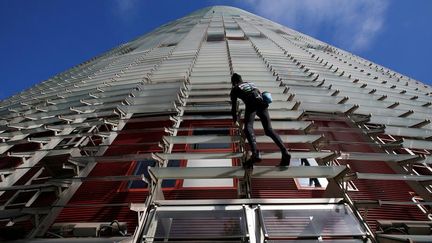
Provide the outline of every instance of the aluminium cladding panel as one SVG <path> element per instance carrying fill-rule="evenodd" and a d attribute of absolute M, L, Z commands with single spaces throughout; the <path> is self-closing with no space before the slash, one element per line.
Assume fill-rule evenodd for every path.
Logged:
<path fill-rule="evenodd" d="M 136 43 L 137 47 L 133 52 L 138 52 L 149 49 L 154 48 L 160 45 L 165 40 L 174 40 L 170 37 L 173 35 L 177 35 L 175 36 L 179 38 L 182 37 L 178 34 L 168 33 L 159 33 L 155 35 L 149 35 L 139 41 L 139 43 Z"/>
<path fill-rule="evenodd" d="M 66 96 L 77 95 L 83 94 L 87 94 L 93 89 L 82 90 L 84 91 L 80 91 L 79 92 L 80 88 L 75 88 L 71 91 L 68 92 L 72 92 L 68 95 Z M 87 84 L 83 83 L 83 86 L 90 85 L 88 84 Z M 110 88 L 108 87 L 103 88 L 106 90 Z M 117 89 L 117 87 L 112 87 L 113 89 Z M 91 80 L 89 80 L 92 82 L 95 82 Z M 128 63 L 128 65 L 130 64 L 132 63 Z M 54 94 L 57 95 L 57 93 Z M 138 83 L 138 80 L 137 81 Z M 102 83 L 101 84 L 102 86 Z"/>
<path fill-rule="evenodd" d="M 253 48 L 250 42 L 246 40 L 242 41 L 237 41 L 229 40 L 228 43 L 232 64 L 233 71 L 238 73 L 243 76 L 244 81 L 275 81 L 276 77 L 267 68 L 265 64 Z"/>
<path fill-rule="evenodd" d="M 77 86 L 85 86 L 90 84 L 86 84 L 87 82 L 91 83 L 98 82 L 102 82 L 102 80 L 107 81 L 109 77 L 113 78 L 114 77 L 122 72 L 123 72 L 127 69 L 124 68 L 127 67 L 130 65 L 135 64 L 136 61 L 138 57 L 135 57 L 131 59 L 130 58 L 126 58 L 123 65 L 125 67 L 121 69 L 124 71 L 118 70 L 120 71 L 111 72 L 107 70 L 103 72 L 96 73 L 94 76 L 90 77 L 87 78 L 87 81 L 81 81 L 80 84 L 74 83 L 69 85 L 64 87 L 65 88 L 67 88 L 69 86 L 71 87 L 71 90 L 75 90 Z M 101 81 L 98 81 L 98 79 L 101 79 Z"/>
<path fill-rule="evenodd" d="M 226 37 L 229 39 L 244 39 L 245 37 L 245 35 L 243 31 L 239 29 L 226 29 Z"/>
<path fill-rule="evenodd" d="M 392 81 L 393 80 L 389 79 L 382 74 L 373 70 L 369 68 L 371 67 L 365 67 L 366 72 L 363 70 L 359 70 L 358 68 L 354 68 L 343 63 L 339 60 L 337 60 L 337 64 L 338 66 L 343 68 L 348 71 L 353 72 L 351 77 L 358 77 L 361 79 L 365 79 L 370 81 L 368 82 L 376 83 L 380 82 L 381 83 L 383 87 L 391 88 L 397 90 L 404 90 L 408 91 L 408 93 L 420 95 L 423 93 L 417 89 L 419 88 L 405 85 L 403 85 L 396 80 Z M 378 78 L 376 79 L 371 79 L 370 80 L 371 76 L 374 76 Z M 329 57 L 327 53 L 325 53 L 328 57 Z M 368 72 L 372 72 L 372 74 L 370 73 Z"/>
<path fill-rule="evenodd" d="M 239 29 L 239 25 L 233 20 L 232 19 L 228 21 L 227 19 L 224 19 L 224 23 L 225 29 L 230 30 L 237 30 Z"/>
<path fill-rule="evenodd" d="M 406 99 L 410 99 L 413 97 L 419 97 L 418 101 L 426 102 L 430 101 L 430 97 L 425 96 L 425 92 L 424 91 L 420 91 L 415 88 L 398 83 L 398 81 L 394 82 L 389 81 L 388 79 L 384 78 L 384 80 L 380 79 L 378 80 L 381 82 L 381 86 L 387 86 L 387 88 L 383 89 L 382 88 L 382 92 L 387 92 L 392 94 L 396 97 L 400 97 Z"/>
<path fill-rule="evenodd" d="M 276 44 L 280 46 L 286 51 L 290 54 L 295 54 L 297 53 L 303 55 L 306 53 L 298 47 L 294 45 L 284 38 L 273 31 L 257 25 L 256 27 L 260 32 L 266 36 L 272 41 Z"/>
<path fill-rule="evenodd" d="M 236 20 L 236 21 L 247 37 L 251 38 L 252 37 L 259 37 L 261 36 L 261 32 L 254 27 L 254 26 L 250 24 L 246 21 L 240 20 Z"/>
<path fill-rule="evenodd" d="M 205 33 L 206 25 L 196 25 L 182 41 L 178 45 L 174 50 L 171 56 L 160 65 L 159 69 L 156 70 L 151 77 L 152 81 L 160 82 L 168 80 L 185 79 L 189 75 L 188 73 L 193 64 L 193 62 L 196 57 L 197 49 Z"/>
<path fill-rule="evenodd" d="M 8 100 L 9 102 L 15 100 L 14 102 L 19 102 L 19 100 L 24 100 L 20 97 L 25 97 L 24 99 L 28 99 L 31 97 L 36 95 L 38 98 L 44 93 L 39 92 L 43 90 L 47 91 L 47 87 L 51 87 L 53 86 L 49 84 L 55 82 L 50 79 L 49 79 L 27 90 L 20 93 L 20 94 L 16 96 L 17 98 L 12 97 Z M 100 69 L 103 69 L 105 66 L 110 64 L 111 63 L 107 63 L 87 74 L 90 75 L 96 72 Z M 77 69 L 82 71 L 85 67 L 75 67 L 65 72 L 73 72 Z M 35 90 L 35 89 L 39 91 L 36 93 L 41 93 L 37 95 L 31 91 Z M 60 84 L 58 80 L 56 80 L 54 85 L 58 85 Z M 59 74 L 55 77 L 61 77 L 62 75 L 63 74 Z M 64 78 L 60 78 L 62 81 L 59 81 L 63 82 L 68 83 L 63 80 Z M 96 62 L 99 60 L 97 59 L 93 61 L 90 62 Z M 6 102 L 6 100 L 3 102 L 2 103 Z"/>
<path fill-rule="evenodd" d="M 196 51 L 199 49 L 200 45 L 204 38 L 206 32 L 204 31 L 206 30 L 208 25 L 206 24 L 196 24 L 192 29 L 185 37 L 184 39 L 180 41 L 176 48 L 174 52 L 188 51 L 189 50 Z"/>
<path fill-rule="evenodd" d="M 278 46 L 272 41 L 266 38 L 257 38 L 251 37 L 250 40 L 254 46 L 258 49 L 258 52 L 262 53 L 263 57 L 272 59 L 289 61 L 287 60 L 289 60 L 287 56 L 282 49 Z M 290 60 L 287 64 L 288 64 L 292 63 L 291 62 Z"/>

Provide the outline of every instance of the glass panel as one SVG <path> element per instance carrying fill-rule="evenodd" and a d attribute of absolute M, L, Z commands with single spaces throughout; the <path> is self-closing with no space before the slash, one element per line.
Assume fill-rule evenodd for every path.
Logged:
<path fill-rule="evenodd" d="M 226 206 L 221 206 L 217 209 L 214 207 L 208 207 L 208 209 L 201 209 L 197 210 L 192 207 L 178 207 L 170 209 L 157 209 L 154 215 L 154 220 L 156 227 L 154 237 L 157 242 L 170 239 L 175 240 L 197 239 L 201 240 L 210 239 L 240 239 L 246 237 L 247 233 L 246 222 L 244 212 L 242 208 L 238 206 L 224 207 Z M 150 236 L 151 232 L 147 229 L 145 234 Z M 152 237 L 148 237 L 144 236 L 144 238 L 154 238 Z"/>
<path fill-rule="evenodd" d="M 335 155 L 335 153 L 333 152 L 291 152 L 292 159 L 309 158 L 319 159 L 321 160 L 328 159 L 332 159 Z M 280 159 L 281 155 L 280 152 L 276 152 L 272 153 L 264 153 L 262 154 L 263 158 L 268 159 Z"/>
<path fill-rule="evenodd" d="M 150 174 L 156 179 L 196 179 L 219 178 L 244 178 L 244 169 L 241 167 L 185 167 L 172 168 L 162 167 L 150 167 L 149 170 Z M 347 168 L 346 166 L 293 166 L 286 170 L 281 170 L 277 167 L 271 166 L 256 166 L 252 172 L 252 178 L 275 178 L 273 179 L 281 178 L 333 178 L 342 175 Z"/>
<path fill-rule="evenodd" d="M 194 88 L 198 87 L 202 84 L 209 83 L 213 83 L 218 82 L 222 83 L 215 86 L 215 88 L 222 88 L 224 87 L 220 85 L 225 85 L 223 84 L 230 85 L 226 87 L 231 87 L 229 82 L 230 77 L 228 76 L 219 75 L 219 76 L 214 77 L 210 76 L 202 77 L 193 77 L 195 76 L 190 77 L 190 82 L 192 83 L 191 87 Z"/>
<path fill-rule="evenodd" d="M 216 128 L 212 129 L 196 129 L 193 131 L 193 135 L 216 135 L 220 136 L 222 135 L 227 136 L 231 133 L 230 132 L 229 128 Z M 221 143 L 201 143 L 193 144 L 192 148 L 195 149 L 227 149 L 231 148 L 231 142 L 225 142 Z"/>
<path fill-rule="evenodd" d="M 126 100 L 129 104 L 134 105 L 146 105 L 153 104 L 151 105 L 157 104 L 171 102 L 173 102 L 176 97 L 176 93 L 173 93 L 172 98 L 167 98 L 170 96 L 154 96 L 142 97 L 126 98 Z"/>
<path fill-rule="evenodd" d="M 308 121 L 273 121 L 272 124 L 271 123 L 273 129 L 288 130 L 304 130 L 312 125 L 312 123 Z M 258 129 L 263 129 L 262 124 L 259 122 L 255 122 L 254 125 L 255 129 L 260 130 Z"/>
<path fill-rule="evenodd" d="M 371 161 L 380 161 L 395 162 L 399 162 L 414 159 L 419 157 L 417 155 L 401 154 L 396 154 L 376 153 L 370 153 L 352 152 L 348 152 L 350 153 L 342 154 L 340 159 L 345 160 L 350 160 Z"/>
<path fill-rule="evenodd" d="M 167 103 L 169 104 L 147 105 L 140 105 L 122 106 L 117 108 L 122 109 L 124 109 L 125 113 L 150 113 L 154 112 L 157 113 L 172 112 L 176 112 L 174 105 L 175 104 L 171 104 Z"/>
<path fill-rule="evenodd" d="M 244 175 L 244 170 L 239 167 L 210 167 L 212 168 L 207 167 L 203 168 L 199 167 L 195 167 L 186 168 L 182 167 L 176 168 L 168 168 L 152 167 L 148 169 L 152 175 L 157 179 L 188 179 L 186 178 L 195 179 L 220 178 L 231 178 L 240 177 Z"/>
<path fill-rule="evenodd" d="M 277 167 L 265 166 L 256 166 L 252 172 L 252 178 L 275 178 L 273 179 L 281 178 L 333 178 L 342 175 L 346 169 L 346 166 L 292 166 L 288 168 L 290 169 L 285 170 L 281 170 Z"/>
<path fill-rule="evenodd" d="M 270 105 L 270 109 L 275 110 L 275 109 L 288 110 L 292 110 L 297 108 L 295 107 L 299 105 L 298 104 L 297 102 L 286 101 L 287 99 L 287 97 L 285 97 L 284 101 L 278 101 L 273 99 L 273 101 Z M 273 92 L 272 95 L 273 97 Z"/>
<path fill-rule="evenodd" d="M 386 135 L 387 134 L 398 136 L 411 137 L 424 138 L 428 138 L 432 136 L 432 130 L 415 128 L 398 127 L 392 126 L 386 126 L 385 131 Z"/>
<path fill-rule="evenodd" d="M 262 206 L 261 210 L 263 217 L 264 223 L 270 238 L 277 237 L 308 237 L 331 236 L 363 236 L 365 233 L 349 208 L 344 205 L 294 205 L 281 207 L 273 206 Z"/>
<path fill-rule="evenodd" d="M 151 166 L 151 167 L 155 166 L 155 163 L 157 163 L 153 160 L 145 160 L 141 161 L 137 161 L 137 162 L 133 175 L 142 175 L 142 174 L 146 177 L 144 178 L 149 178 L 148 167 Z M 130 181 L 128 184 L 128 188 L 134 189 L 135 188 L 147 188 L 148 184 L 142 180 L 136 180 L 134 181 Z"/>
<path fill-rule="evenodd" d="M 229 136 L 207 135 L 200 135 L 198 136 L 165 136 L 164 138 L 168 143 L 173 144 L 195 144 L 199 143 L 212 144 L 228 144 L 236 142 L 239 142 L 240 137 L 236 136 Z"/>
<path fill-rule="evenodd" d="M 409 116 L 410 118 L 419 119 L 430 119 L 431 115 L 431 114 L 419 112 L 418 111 L 414 111 L 414 113 Z"/>
<path fill-rule="evenodd" d="M 323 103 L 313 102 L 301 102 L 300 107 L 300 108 L 308 111 L 325 112 L 331 113 L 334 112 L 340 112 L 344 113 L 349 111 L 350 110 L 356 108 L 352 105 L 348 104 L 328 104 L 324 102 Z"/>
<path fill-rule="evenodd" d="M 224 39 L 224 29 L 219 27 L 210 27 L 207 31 L 207 41 L 220 41 Z"/>
<path fill-rule="evenodd" d="M 197 98 L 189 97 L 187 100 L 188 105 L 205 105 L 209 103 L 215 105 L 213 104 L 219 103 L 223 105 L 224 104 L 228 103 L 230 100 L 229 96 L 219 96 L 221 97 L 215 96 L 208 96 L 210 97 L 205 97 Z"/>
<path fill-rule="evenodd" d="M 432 180 L 432 176 L 423 176 L 413 175 L 393 174 L 387 174 L 367 173 L 356 173 L 356 175 L 358 179 L 377 180 L 394 180 L 413 181 L 428 181 Z"/>
<path fill-rule="evenodd" d="M 184 160 L 189 159 L 202 159 L 204 160 L 219 159 L 230 158 L 228 159 L 236 158 L 240 158 L 244 155 L 241 153 L 232 153 L 220 152 L 208 153 L 210 152 L 205 153 L 195 152 L 196 151 L 189 153 L 157 153 L 156 155 L 164 159 L 180 159 Z M 278 153 L 278 158 L 280 157 L 280 153 Z"/>
<path fill-rule="evenodd" d="M 333 96 L 315 95 L 307 95 L 303 94 L 295 97 L 295 99 L 303 102 L 314 103 L 333 104 L 337 104 L 343 100 L 344 98 L 345 97 Z"/>
<path fill-rule="evenodd" d="M 233 187 L 234 185 L 233 179 L 185 179 L 183 182 L 183 187 L 204 187 L 208 188 L 213 187 Z M 189 159 L 187 162 L 187 167 L 205 167 L 228 166 L 232 166 L 232 160 L 230 159 L 213 159 L 209 160 L 203 159 Z"/>
<path fill-rule="evenodd" d="M 386 108 L 381 108 L 369 106 L 361 105 L 358 109 L 353 112 L 356 114 L 361 114 L 366 115 L 373 114 L 373 115 L 390 116 L 397 117 L 405 114 L 409 111 L 407 110 L 392 109 Z"/>
<path fill-rule="evenodd" d="M 281 138 L 284 143 L 314 143 L 318 141 L 318 140 L 322 138 L 320 135 L 280 135 Z M 258 143 L 273 143 L 273 141 L 270 137 L 266 136 L 258 136 L 257 135 L 256 140 Z"/>
<path fill-rule="evenodd" d="M 384 116 L 372 115 L 370 119 L 369 123 L 378 124 L 392 125 L 399 126 L 408 126 L 408 127 L 417 125 L 424 122 L 424 120 L 419 119 L 403 118 Z"/>
<path fill-rule="evenodd" d="M 300 189 L 313 188 L 326 188 L 328 184 L 328 180 L 324 178 L 295 178 L 298 183 L 300 187 Z M 300 159 L 292 159 L 291 161 L 291 165 L 294 166 L 318 166 L 317 162 L 313 159 L 308 159 L 302 158 Z"/>
<path fill-rule="evenodd" d="M 302 111 L 293 110 L 289 111 L 279 110 L 273 110 L 270 106 L 269 108 L 270 118 L 271 116 L 272 120 L 279 119 L 284 119 L 297 120 L 302 116 L 304 112 Z"/>
<path fill-rule="evenodd" d="M 421 149 L 432 150 L 432 142 L 430 141 L 413 140 L 409 139 L 404 139 L 403 143 L 402 143 L 404 148 L 414 148 Z"/>

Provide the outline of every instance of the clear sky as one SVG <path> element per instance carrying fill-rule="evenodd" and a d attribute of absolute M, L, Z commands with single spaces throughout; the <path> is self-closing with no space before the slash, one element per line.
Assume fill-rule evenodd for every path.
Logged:
<path fill-rule="evenodd" d="M 432 26 L 432 0 L 358 0 L 354 1 L 340 0 L 222 0 L 218 1 L 198 0 L 78 0 L 71 1 L 61 0 L 0 0 L 0 99 L 4 99 L 71 67 L 152 30 L 163 24 L 181 17 L 203 7 L 214 5 L 227 5 L 241 8 L 287 26 L 365 58 L 427 84 L 432 85 Z"/>

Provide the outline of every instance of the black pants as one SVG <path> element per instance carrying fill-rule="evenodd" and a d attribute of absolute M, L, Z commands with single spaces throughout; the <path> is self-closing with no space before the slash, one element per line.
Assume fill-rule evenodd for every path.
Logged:
<path fill-rule="evenodd" d="M 281 139 L 278 134 L 276 134 L 272 128 L 269 113 L 267 108 L 260 109 L 254 110 L 250 109 L 246 109 L 244 119 L 245 126 L 244 131 L 247 140 L 251 148 L 251 151 L 253 154 L 257 152 L 257 147 L 255 135 L 253 127 L 254 120 L 256 115 L 260 118 L 265 134 L 271 138 L 279 148 L 282 154 L 288 154 L 288 153 Z"/>

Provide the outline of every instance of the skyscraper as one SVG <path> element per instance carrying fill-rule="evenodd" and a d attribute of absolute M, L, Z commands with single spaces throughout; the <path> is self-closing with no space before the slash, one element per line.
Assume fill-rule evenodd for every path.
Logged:
<path fill-rule="evenodd" d="M 403 242 L 407 239 L 427 241 L 431 239 L 432 126 L 429 121 L 432 114 L 432 87 L 286 27 L 236 8 L 217 6 L 197 11 L 59 74 L 0 103 L 0 220 L 1 239 L 21 238 L 30 239 L 66 238 L 89 237 L 85 241 L 118 240 L 142 242 L 178 241 L 223 242 Z M 265 134 L 259 122 L 255 123 L 258 145 L 263 153 L 263 161 L 251 170 L 244 170 L 241 165 L 248 156 L 248 149 L 240 129 L 232 124 L 229 94 L 231 88 L 230 77 L 235 71 L 264 91 L 270 91 L 274 100 L 269 108 L 273 125 L 292 154 L 291 166 L 287 168 L 276 167 L 280 160 L 278 149 Z"/>

